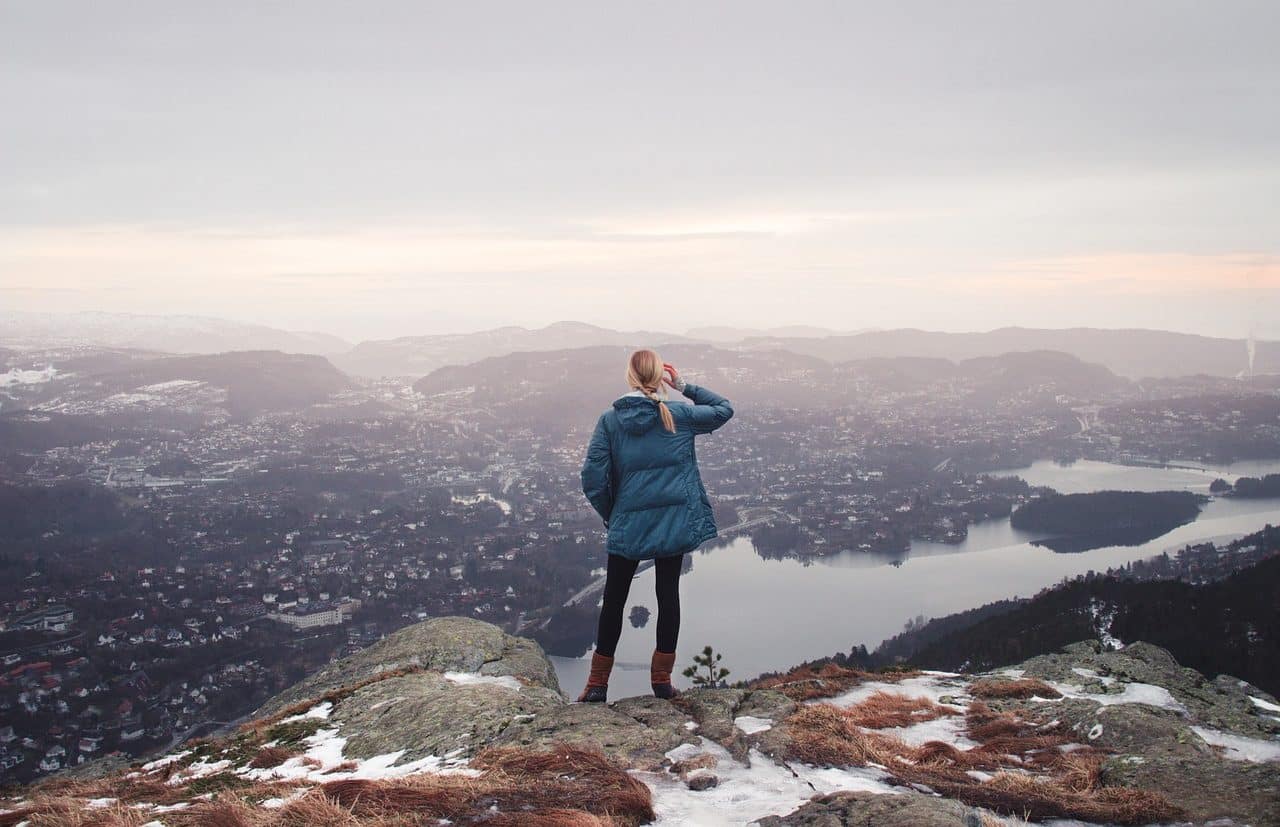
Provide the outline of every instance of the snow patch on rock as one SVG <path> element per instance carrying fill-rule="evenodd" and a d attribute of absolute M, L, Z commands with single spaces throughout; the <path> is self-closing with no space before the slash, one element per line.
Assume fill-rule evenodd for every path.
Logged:
<path fill-rule="evenodd" d="M 444 672 L 444 678 L 457 685 L 474 685 L 485 684 L 503 687 L 517 692 L 521 691 L 522 686 L 517 679 L 511 676 L 491 676 L 465 672 Z"/>
<path fill-rule="evenodd" d="M 847 790 L 892 794 L 897 791 L 883 781 L 887 776 L 878 770 L 819 768 L 801 764 L 781 765 L 756 750 L 750 750 L 747 763 L 736 761 L 721 745 L 702 737 L 701 745 L 685 744 L 665 754 L 673 763 L 707 753 L 718 759 L 714 772 L 719 778 L 719 785 L 701 792 L 694 792 L 672 773 L 635 771 L 634 775 L 652 789 L 657 827 L 683 827 L 687 825 L 715 825 L 748 824 L 769 815 L 790 813 L 818 794 Z"/>
<path fill-rule="evenodd" d="M 1208 744 L 1223 749 L 1223 757 L 1233 760 L 1257 763 L 1280 762 L 1280 740 L 1270 740 L 1254 739 L 1200 726 L 1194 726 L 1190 728 Z"/>
<path fill-rule="evenodd" d="M 762 718 L 751 716 L 740 716 L 734 719 L 735 726 L 746 735 L 750 735 L 769 730 L 773 727 L 774 721 L 768 718 Z"/>

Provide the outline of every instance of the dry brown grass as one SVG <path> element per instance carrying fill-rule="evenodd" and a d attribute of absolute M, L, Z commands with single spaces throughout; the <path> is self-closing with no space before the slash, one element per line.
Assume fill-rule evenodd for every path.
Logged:
<path fill-rule="evenodd" d="M 536 810 L 550 810 L 563 807 L 566 802 L 572 802 L 575 808 L 595 815 L 610 816 L 617 825 L 645 824 L 654 818 L 651 793 L 648 787 L 602 753 L 559 744 L 551 750 L 540 752 L 516 748 L 492 748 L 481 753 L 470 763 L 473 768 L 498 772 L 510 778 L 519 779 L 524 792 L 517 790 L 517 797 Z M 530 786 L 538 790 L 536 795 L 529 795 Z"/>
<path fill-rule="evenodd" d="M 17 821 L 0 821 L 0 824 L 16 824 L 24 822 L 32 827 L 139 827 L 154 818 L 145 811 L 117 802 L 104 807 L 86 808 L 85 802 L 69 799 L 48 802 L 38 810 Z M 6 814 L 5 819 L 14 814 Z"/>
<path fill-rule="evenodd" d="M 895 762 L 898 756 L 906 756 L 911 749 L 899 739 L 865 730 L 854 722 L 854 716 L 834 705 L 825 703 L 804 706 L 786 720 L 790 738 L 789 757 L 812 764 L 838 766 L 863 766 L 870 763 L 885 765 Z"/>
<path fill-rule="evenodd" d="M 479 777 L 424 775 L 381 781 L 346 779 L 328 783 L 319 788 L 326 798 L 361 819 L 378 819 L 405 812 L 461 822 L 496 807 L 494 814 L 483 819 L 485 824 L 547 824 L 618 825 L 624 827 L 646 823 L 653 819 L 652 798 L 647 787 L 601 753 L 564 745 L 545 751 L 508 748 L 487 750 L 472 761 L 472 766 L 484 773 Z M 573 810 L 566 810 L 565 805 L 572 803 Z"/>
<path fill-rule="evenodd" d="M 190 797 L 182 787 L 164 783 L 164 776 L 127 778 L 124 773 L 91 780 L 53 778 L 33 785 L 29 792 L 33 802 L 51 802 L 59 800 L 114 798 L 124 804 L 144 802 L 161 805 L 177 803 Z"/>
<path fill-rule="evenodd" d="M 1100 787 L 1083 791 L 1073 790 L 1056 779 L 1016 773 L 999 773 L 986 783 L 956 784 L 941 782 L 933 788 L 943 795 L 955 798 L 967 804 L 1038 821 L 1053 818 L 1063 818 L 1128 825 L 1142 825 L 1172 821 L 1181 817 L 1182 812 L 1157 793 L 1126 787 Z"/>
<path fill-rule="evenodd" d="M 859 703 L 845 710 L 856 725 L 871 729 L 879 729 L 910 726 L 914 724 L 960 714 L 957 710 L 938 704 L 927 698 L 913 697 L 882 691 L 877 691 Z"/>
<path fill-rule="evenodd" d="M 966 751 L 936 740 L 917 747 L 858 725 L 863 715 L 855 708 L 843 709 L 827 703 L 804 706 L 786 720 L 788 757 L 807 763 L 834 766 L 880 765 L 901 784 L 925 785 L 942 795 L 999 813 L 1031 819 L 1069 818 L 1129 825 L 1166 821 L 1176 817 L 1179 811 L 1158 794 L 1131 788 L 1101 786 L 1099 778 L 1101 754 L 1089 748 L 1064 753 L 1059 748 L 1070 741 L 1060 732 L 993 711 L 980 702 L 973 703 L 966 721 L 967 731 L 980 745 Z M 974 769 L 997 771 L 987 782 L 968 774 Z"/>
<path fill-rule="evenodd" d="M 1041 680 L 1032 678 L 1020 679 L 983 679 L 970 684 L 970 694 L 977 698 L 994 699 L 1024 699 L 1035 697 L 1050 699 L 1062 698 L 1061 692 Z"/>
<path fill-rule="evenodd" d="M 1016 756 L 1018 766 L 1052 769 L 1061 763 L 1068 754 L 1058 749 L 1072 742 L 1062 725 L 1048 726 L 1025 720 L 1011 713 L 997 713 L 980 701 L 974 701 L 966 712 L 966 735 L 981 744 L 980 749 L 994 756 Z M 1098 752 L 1091 747 L 1070 754 L 1078 758 Z"/>
<path fill-rule="evenodd" d="M 252 768 L 274 768 L 299 754 L 296 750 L 281 746 L 263 747 L 249 762 L 248 766 Z"/>
<path fill-rule="evenodd" d="M 1081 753 L 1074 752 L 1064 754 L 1057 764 L 1057 780 L 1072 791 L 1083 792 L 1099 788 L 1101 784 L 1101 769 L 1104 759 L 1103 755 L 1090 751 Z"/>
<path fill-rule="evenodd" d="M 244 800 L 234 796 L 220 796 L 213 800 L 205 802 L 200 802 L 189 808 L 164 814 L 164 822 L 175 827 L 255 827 L 260 824 L 264 814 L 269 811 L 253 806 Z"/>
<path fill-rule="evenodd" d="M 484 827 L 614 827 L 620 823 L 612 818 L 598 816 L 578 810 L 559 809 L 536 812 L 522 813 L 499 813 L 482 821 Z"/>
<path fill-rule="evenodd" d="M 330 774 L 353 771 L 359 767 L 359 763 L 355 761 L 347 760 L 336 765 L 325 771 L 323 774 Z"/>
<path fill-rule="evenodd" d="M 894 683 L 921 674 L 917 671 L 905 669 L 875 673 L 838 666 L 832 662 L 817 668 L 806 666 L 798 667 L 785 674 L 759 679 L 750 684 L 751 689 L 773 689 L 781 692 L 796 701 L 802 701 L 835 696 L 867 681 Z"/>
<path fill-rule="evenodd" d="M 602 753 L 563 745 L 540 751 L 517 748 L 490 749 L 472 760 L 480 776 L 425 774 L 386 780 L 340 779 L 316 786 L 297 781 L 252 782 L 232 773 L 217 773 L 182 784 L 164 784 L 164 770 L 156 770 L 153 777 L 130 773 L 89 781 L 64 781 L 47 784 L 20 807 L 0 817 L 0 827 L 11 827 L 26 820 L 33 827 L 139 827 L 157 816 L 151 809 L 131 805 L 189 803 L 189 807 L 164 813 L 161 820 L 172 827 L 414 827 L 447 818 L 457 823 L 530 827 L 633 827 L 653 820 L 650 789 Z M 109 807 L 88 809 L 87 802 L 94 798 L 118 798 Z M 267 799 L 283 799 L 284 806 L 272 808 L 260 806 Z M 196 799 L 196 792 L 216 792 L 211 799 Z"/>

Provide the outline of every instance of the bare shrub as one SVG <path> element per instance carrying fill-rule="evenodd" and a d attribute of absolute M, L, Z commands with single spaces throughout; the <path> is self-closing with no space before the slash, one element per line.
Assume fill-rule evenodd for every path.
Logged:
<path fill-rule="evenodd" d="M 868 672 L 827 663 L 819 667 L 808 665 L 797 667 L 784 674 L 757 679 L 748 685 L 753 689 L 773 689 L 781 692 L 793 700 L 802 701 L 835 696 L 867 681 L 894 683 L 921 674 L 918 670 L 894 668 L 879 672 Z"/>

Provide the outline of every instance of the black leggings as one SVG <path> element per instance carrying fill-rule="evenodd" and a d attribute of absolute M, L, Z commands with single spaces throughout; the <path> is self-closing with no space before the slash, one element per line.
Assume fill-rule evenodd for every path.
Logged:
<path fill-rule="evenodd" d="M 608 557 L 606 582 L 602 607 L 599 617 L 595 651 L 604 656 L 613 657 L 623 626 L 623 614 L 630 587 L 639 562 L 611 553 Z M 657 650 L 666 653 L 675 653 L 680 625 L 679 580 L 684 556 L 680 554 L 655 560 L 656 575 L 655 579 L 658 608 L 657 631 Z"/>

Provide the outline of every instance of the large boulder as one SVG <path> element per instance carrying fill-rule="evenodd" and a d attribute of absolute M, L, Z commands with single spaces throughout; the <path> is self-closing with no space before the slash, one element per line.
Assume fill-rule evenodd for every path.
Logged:
<path fill-rule="evenodd" d="M 328 698 L 334 703 L 329 717 L 346 739 L 344 755 L 356 760 L 401 751 L 401 763 L 432 755 L 469 758 L 489 746 L 529 746 L 543 749 L 561 743 L 597 748 L 631 768 L 652 769 L 662 764 L 666 752 L 697 739 L 686 726 L 688 719 L 669 703 L 653 698 L 627 699 L 611 705 L 569 704 L 559 689 L 553 666 L 536 642 L 507 634 L 494 625 L 467 618 L 444 617 L 409 626 L 357 654 L 334 663 L 268 701 L 258 713 L 263 718 Z"/>
<path fill-rule="evenodd" d="M 405 749 L 404 761 L 431 755 L 441 756 L 453 754 L 466 758 L 503 739 L 505 732 L 519 723 L 553 714 L 567 705 L 559 693 L 542 686 L 526 686 L 514 681 L 458 683 L 437 672 L 418 672 L 393 677 L 364 686 L 338 704 L 330 718 L 341 725 L 341 732 L 348 738 L 345 753 L 352 758 L 366 758 Z"/>
<path fill-rule="evenodd" d="M 444 617 L 431 619 L 402 629 L 354 655 L 328 665 L 315 674 L 272 698 L 258 711 L 260 716 L 270 715 L 305 700 L 404 670 L 469 673 L 489 677 L 511 676 L 524 683 L 560 693 L 554 669 L 537 642 L 507 634 L 492 624 L 463 617 Z"/>

